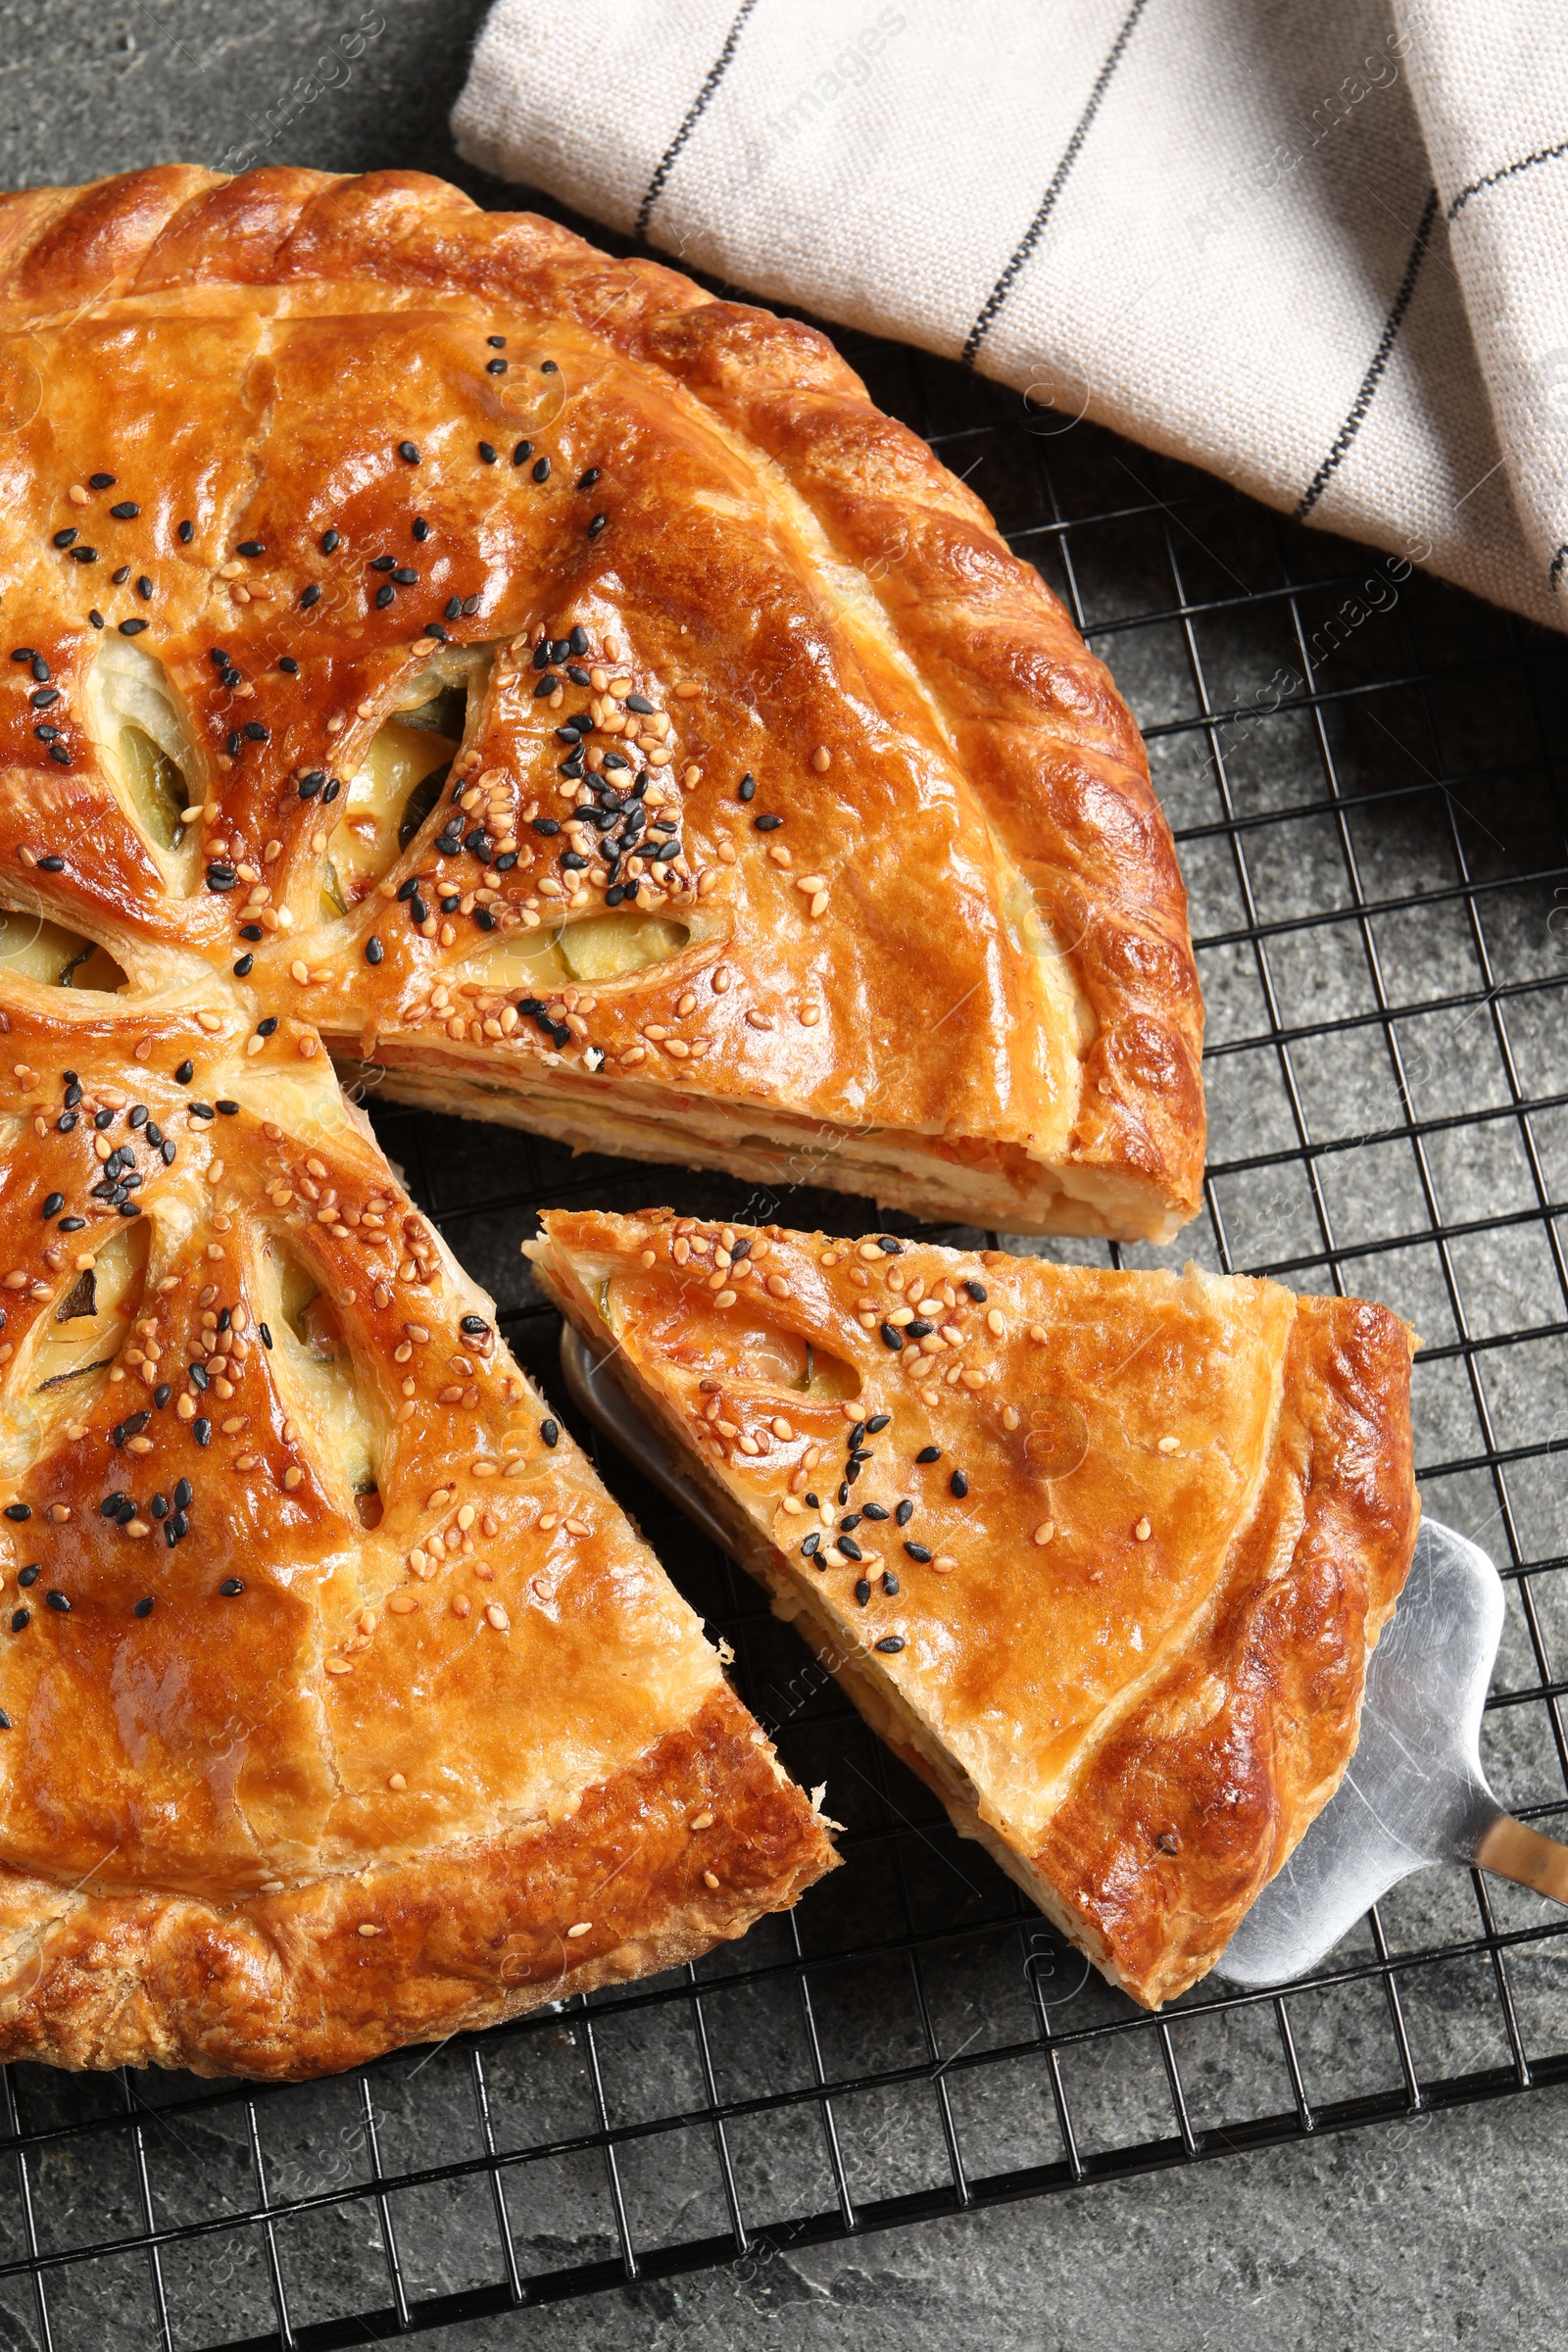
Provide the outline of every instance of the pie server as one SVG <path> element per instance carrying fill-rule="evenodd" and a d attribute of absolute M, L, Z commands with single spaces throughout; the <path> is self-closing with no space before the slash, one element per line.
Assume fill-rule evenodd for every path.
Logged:
<path fill-rule="evenodd" d="M 1505 1614 L 1502 1584 L 1489 1556 L 1471 1542 L 1437 1521 L 1422 1521 L 1406 1585 L 1369 1663 L 1358 1745 L 1342 1786 L 1245 1917 L 1214 1972 L 1246 1987 L 1283 1984 L 1311 1970 L 1393 1886 L 1419 1869 L 1445 1862 L 1484 1868 L 1568 1905 L 1568 1847 L 1514 1819 L 1499 1806 L 1485 1780 L 1479 1758 L 1479 1725 Z M 569 1323 L 562 1328 L 561 1351 L 564 1383 L 577 1405 L 651 1482 L 723 1549 L 731 1540 L 694 1481 L 673 1463 L 660 1437 L 634 1410 L 599 1356 Z"/>

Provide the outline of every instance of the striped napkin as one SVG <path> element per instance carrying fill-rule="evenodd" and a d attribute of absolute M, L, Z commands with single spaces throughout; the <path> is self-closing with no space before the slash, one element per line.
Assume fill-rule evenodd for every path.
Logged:
<path fill-rule="evenodd" d="M 1442 575 L 1549 626 L 1568 627 L 1568 21 L 1546 0 L 496 0 L 453 119 L 460 153 L 494 175 L 535 185 L 686 265 L 826 318 L 914 342 L 1016 386 L 1043 431 L 1066 430 L 1080 415 L 1213 471 L 1290 514 L 1365 541 Z"/>

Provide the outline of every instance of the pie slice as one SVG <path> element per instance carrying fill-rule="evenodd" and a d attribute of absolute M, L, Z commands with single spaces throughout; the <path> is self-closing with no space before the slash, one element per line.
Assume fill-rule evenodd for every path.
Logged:
<path fill-rule="evenodd" d="M 109 977 L 82 958 L 71 989 L 9 976 L 0 998 L 0 2053 L 78 2068 L 154 2062 L 213 2074 L 304 2078 L 688 1959 L 794 1899 L 834 1861 L 821 1822 L 729 1688 L 697 1620 L 507 1350 L 491 1303 L 459 1269 L 342 1098 L 313 1032 L 261 1027 L 216 986 L 131 998 L 79 985 Z M 62 946 L 42 935 L 15 951 L 46 962 Z"/>
<path fill-rule="evenodd" d="M 722 1168 L 768 1187 L 810 1180 L 979 1226 L 1167 1239 L 1198 1205 L 1203 1145 L 1200 1000 L 1181 880 L 1133 717 L 1054 596 L 920 439 L 880 414 L 824 337 L 643 262 L 614 262 L 541 219 L 491 213 L 420 174 L 215 173 L 176 166 L 0 199 L 0 535 L 8 682 L 0 690 L 0 895 L 99 944 L 143 987 L 200 963 L 240 975 L 260 1012 L 304 1020 L 402 1100 L 523 1125 L 585 1149 Z"/>
<path fill-rule="evenodd" d="M 884 1739 L 939 1792 L 960 1834 L 977 1838 L 1115 1984 L 1153 2008 L 1201 1977 L 1339 1783 L 1355 1746 L 1367 1659 L 1407 1574 L 1418 1520 L 1407 1405 L 1412 1334 L 1387 1309 L 1353 1299 L 1298 1297 L 1264 1280 L 1074 1269 L 1000 1253 L 710 1224 L 661 1211 L 631 1217 L 553 1212 L 529 1251 L 540 1279 L 638 1407 L 679 1446 L 748 1565 Z"/>

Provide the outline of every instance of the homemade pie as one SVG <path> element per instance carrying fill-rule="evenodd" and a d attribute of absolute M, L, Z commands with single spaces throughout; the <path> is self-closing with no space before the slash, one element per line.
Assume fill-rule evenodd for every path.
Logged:
<path fill-rule="evenodd" d="M 1387 1309 L 1350 1298 L 1298 1297 L 1265 1280 L 1077 1269 L 993 1252 L 708 1224 L 664 1210 L 632 1217 L 554 1212 L 528 1252 L 547 1291 L 598 1351 L 628 1402 L 664 1432 L 751 1567 L 875 1728 L 1056 1924 L 1140 2003 L 1157 2007 L 1200 1978 L 1338 1785 L 1355 1745 L 1367 1659 L 1407 1575 L 1418 1519 L 1407 1405 L 1412 1334 Z"/>
<path fill-rule="evenodd" d="M 697 1620 L 506 1349 L 492 1308 L 413 1206 L 311 1039 L 272 1031 L 193 962 L 137 998 L 94 992 L 89 962 L 69 989 L 12 976 L 0 992 L 0 2057 L 86 2067 L 154 2062 L 209 2074 L 307 2077 L 690 1958 L 794 1899 L 834 1861 L 821 1822 L 730 1689 Z"/>
<path fill-rule="evenodd" d="M 37 189 L 0 200 L 0 544 L 7 682 L 0 697 L 0 898 L 100 949 L 140 989 L 231 976 L 233 1008 L 279 1020 L 284 1059 L 301 1023 L 403 1100 L 519 1124 L 596 1151 L 720 1167 L 765 1186 L 809 1179 L 946 1221 L 1166 1240 L 1198 1204 L 1202 1152 L 1200 1007 L 1180 876 L 1132 716 L 1050 592 L 918 438 L 879 414 L 822 336 L 642 262 L 614 262 L 541 219 L 487 213 L 430 177 L 161 168 L 75 189 Z"/>

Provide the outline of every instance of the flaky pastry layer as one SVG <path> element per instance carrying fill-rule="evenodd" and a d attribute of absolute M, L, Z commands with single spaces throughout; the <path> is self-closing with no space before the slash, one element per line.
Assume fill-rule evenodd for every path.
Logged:
<path fill-rule="evenodd" d="M 881 1733 L 1111 1981 L 1153 2007 L 1202 1976 L 1339 1783 L 1355 1745 L 1367 1658 L 1404 1582 L 1418 1525 L 1407 1410 L 1411 1336 L 1396 1315 L 1358 1300 L 1297 1298 L 1267 1281 L 1069 1269 L 1036 1259 L 700 1223 L 665 1211 L 631 1217 L 553 1212 L 529 1253 L 548 1292 L 597 1348 L 634 1404 L 655 1417 L 716 1499 L 742 1557 Z"/>

